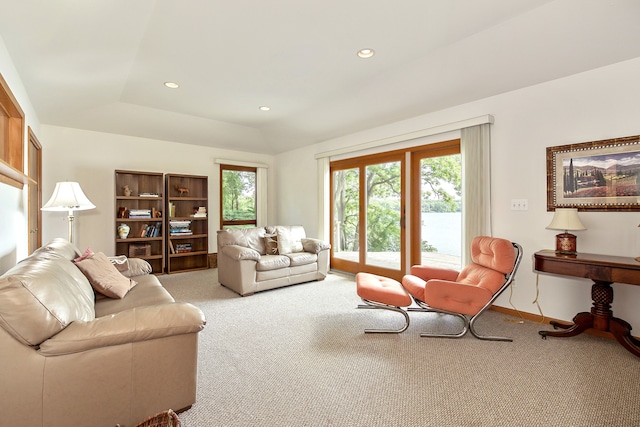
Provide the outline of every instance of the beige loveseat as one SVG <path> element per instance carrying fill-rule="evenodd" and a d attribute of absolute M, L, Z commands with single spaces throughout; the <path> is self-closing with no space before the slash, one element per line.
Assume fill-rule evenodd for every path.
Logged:
<path fill-rule="evenodd" d="M 139 259 L 125 260 L 119 274 L 130 277 L 132 287 L 122 299 L 106 297 L 95 293 L 88 279 L 72 260 L 81 255 L 73 245 L 63 239 L 56 239 L 36 251 L 0 277 L 0 424 L 8 426 L 133 426 L 154 414 L 168 409 L 179 410 L 188 408 L 195 402 L 197 369 L 198 333 L 206 325 L 203 313 L 193 305 L 176 302 L 151 272 L 147 262 Z"/>
<path fill-rule="evenodd" d="M 313 238 L 307 238 L 303 226 L 268 226 L 263 227 L 222 230 L 218 231 L 217 238 L 218 253 L 217 257 L 218 267 L 218 279 L 221 284 L 244 296 L 260 291 L 311 281 L 325 279 L 329 269 L 329 243 Z"/>

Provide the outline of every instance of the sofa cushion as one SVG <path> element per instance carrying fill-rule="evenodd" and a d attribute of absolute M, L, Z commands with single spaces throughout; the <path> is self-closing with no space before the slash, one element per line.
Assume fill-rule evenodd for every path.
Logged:
<path fill-rule="evenodd" d="M 121 274 L 104 253 L 98 252 L 76 263 L 76 266 L 82 271 L 96 291 L 109 297 L 121 299 L 136 285 L 135 281 Z"/>
<path fill-rule="evenodd" d="M 228 245 L 237 245 L 253 249 L 260 253 L 261 255 L 266 253 L 265 242 L 264 244 L 265 229 L 262 227 L 253 227 L 251 228 L 245 228 L 233 229 L 219 230 L 217 235 L 218 245 L 221 248 Z"/>
<path fill-rule="evenodd" d="M 145 275 L 134 277 L 138 284 L 122 299 L 104 298 L 97 299 L 95 303 L 95 314 L 96 318 L 107 316 L 138 307 L 162 304 L 174 302 L 174 298 L 170 294 L 161 284 L 156 276 L 151 274 L 145 274 Z"/>
<path fill-rule="evenodd" d="M 290 267 L 315 263 L 317 260 L 317 254 L 313 253 L 303 252 L 299 252 L 295 253 L 285 254 L 290 260 Z"/>
<path fill-rule="evenodd" d="M 286 254 L 303 251 L 302 239 L 306 237 L 304 232 L 304 228 L 300 226 L 275 226 L 277 237 L 278 250 L 279 254 Z"/>
<path fill-rule="evenodd" d="M 290 263 L 290 258 L 286 256 L 282 255 L 264 255 L 260 257 L 257 263 L 256 268 L 257 271 L 267 271 L 289 267 Z"/>
<path fill-rule="evenodd" d="M 19 263 L 0 277 L 0 325 L 9 333 L 24 344 L 35 346 L 61 331 L 73 321 L 89 321 L 95 318 L 93 291 L 87 280 L 71 261 L 52 251 L 46 250 L 39 254 L 35 254 Z"/>
<path fill-rule="evenodd" d="M 65 239 L 60 238 L 56 238 L 34 251 L 32 255 L 29 258 L 33 257 L 46 258 L 50 255 L 57 257 L 61 257 L 67 260 L 72 260 L 82 255 L 77 247 Z"/>

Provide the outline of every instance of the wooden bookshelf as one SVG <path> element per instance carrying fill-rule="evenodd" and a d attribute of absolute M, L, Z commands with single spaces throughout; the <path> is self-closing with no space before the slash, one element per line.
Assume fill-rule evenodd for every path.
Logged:
<path fill-rule="evenodd" d="M 161 274 L 165 271 L 164 212 L 165 204 L 163 194 L 163 174 L 152 172 L 115 170 L 115 222 L 114 233 L 116 246 L 115 254 L 146 259 L 151 264 L 154 274 Z M 130 228 L 127 237 L 120 236 L 118 230 L 124 223 Z M 150 212 L 146 218 L 144 212 Z M 129 189 L 130 193 L 126 192 L 125 188 Z"/>
<path fill-rule="evenodd" d="M 165 174 L 166 213 L 165 227 L 167 231 L 166 242 L 167 266 L 166 271 L 170 273 L 204 269 L 208 268 L 208 176 Z"/>

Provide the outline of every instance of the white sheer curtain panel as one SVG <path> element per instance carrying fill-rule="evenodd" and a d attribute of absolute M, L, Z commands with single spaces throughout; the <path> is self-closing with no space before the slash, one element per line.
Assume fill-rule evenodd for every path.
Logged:
<path fill-rule="evenodd" d="M 491 216 L 490 207 L 491 203 L 490 166 L 490 125 L 488 123 L 461 129 L 462 186 L 462 266 L 470 263 L 470 242 L 475 236 L 484 235 L 491 235 Z"/>

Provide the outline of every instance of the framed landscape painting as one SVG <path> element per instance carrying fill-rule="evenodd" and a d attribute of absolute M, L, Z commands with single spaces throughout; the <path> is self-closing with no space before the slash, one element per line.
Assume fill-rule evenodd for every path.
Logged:
<path fill-rule="evenodd" d="M 547 176 L 547 210 L 552 212 L 556 208 L 577 208 L 582 211 L 640 211 L 640 136 L 627 137 L 546 148 Z"/>

